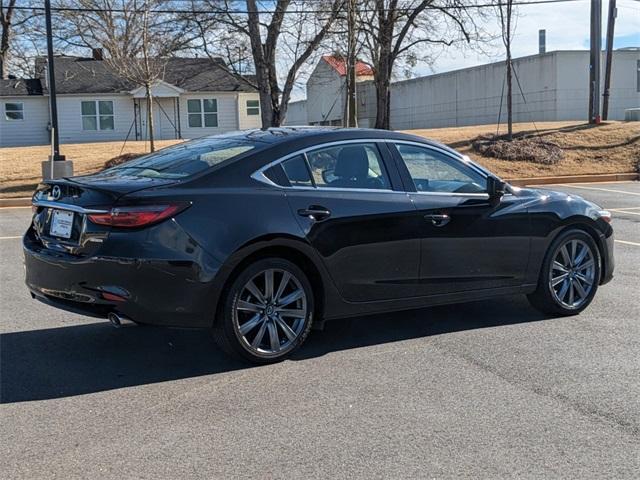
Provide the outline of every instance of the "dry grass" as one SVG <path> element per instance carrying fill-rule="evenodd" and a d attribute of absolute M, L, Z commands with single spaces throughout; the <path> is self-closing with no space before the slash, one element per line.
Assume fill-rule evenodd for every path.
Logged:
<path fill-rule="evenodd" d="M 504 178 L 517 178 L 543 176 L 586 174 L 621 173 L 635 172 L 637 163 L 640 159 L 640 122 L 609 122 L 596 126 L 575 122 L 542 122 L 536 124 L 524 123 L 514 124 L 514 132 L 526 132 L 532 135 L 536 134 L 543 140 L 557 144 L 562 149 L 563 157 L 557 164 L 547 165 L 524 161 L 508 160 L 484 157 L 473 150 L 471 143 L 474 138 L 483 135 L 492 135 L 496 133 L 496 125 L 492 125 L 439 129 L 412 130 L 406 132 L 436 140 L 448 144 Z M 502 127 L 499 133 L 505 133 Z"/>
<path fill-rule="evenodd" d="M 563 158 L 555 165 L 546 165 L 523 161 L 505 160 L 483 157 L 472 150 L 471 141 L 481 135 L 496 133 L 496 125 L 436 129 L 412 130 L 407 132 L 445 143 L 470 157 L 505 178 L 532 177 L 536 176 L 634 172 L 640 158 L 640 123 L 609 122 L 596 127 L 576 122 L 542 122 L 535 125 L 527 123 L 513 125 L 516 132 L 538 133 L 542 139 L 558 144 L 563 149 Z M 28 196 L 40 179 L 41 169 L 40 162 L 46 159 L 49 153 L 49 147 L 45 146 L 0 148 L 0 197 L 11 197 Z M 128 142 L 121 153 L 122 141 L 114 142 L 62 145 L 61 150 L 68 159 L 73 160 L 75 173 L 80 175 L 99 171 L 108 160 L 123 153 L 143 153 L 148 145 L 143 142 Z M 157 141 L 158 149 L 177 143 L 179 140 Z"/>
<path fill-rule="evenodd" d="M 41 162 L 47 159 L 51 148 L 47 146 L 34 146 L 32 147 L 12 147 L 0 149 L 0 181 L 2 185 L 0 189 L 0 198 L 29 196 L 41 178 Z M 79 175 L 93 173 L 103 168 L 105 163 L 112 158 L 125 153 L 143 153 L 148 150 L 150 144 L 140 141 L 128 141 L 122 151 L 123 142 L 90 143 L 61 145 L 61 153 L 74 162 L 74 174 Z M 180 142 L 180 140 L 165 140 L 156 142 L 156 148 L 162 148 Z"/>

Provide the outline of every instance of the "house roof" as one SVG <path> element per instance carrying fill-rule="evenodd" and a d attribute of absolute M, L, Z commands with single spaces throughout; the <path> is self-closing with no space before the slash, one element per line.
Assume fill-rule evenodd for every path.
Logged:
<path fill-rule="evenodd" d="M 19 96 L 42 95 L 42 85 L 39 79 L 0 79 L 0 96 Z"/>
<path fill-rule="evenodd" d="M 224 62 L 220 59 L 198 58 L 177 58 L 165 59 L 163 81 L 189 92 L 234 91 L 254 92 L 254 88 L 238 76 L 231 73 L 224 68 Z M 122 78 L 111 66 L 108 61 L 88 59 L 73 57 L 58 57 L 56 61 L 56 88 L 59 94 L 86 93 L 114 93 L 133 90 L 139 86 Z"/>
<path fill-rule="evenodd" d="M 55 58 L 56 92 L 63 94 L 128 93 L 140 86 L 122 78 L 107 61 L 87 58 L 61 56 Z M 222 59 L 197 58 L 169 58 L 165 61 L 163 81 L 188 92 L 256 92 L 255 88 L 238 76 L 226 70 Z M 0 96 L 29 95 L 41 95 L 46 92 L 45 67 L 47 58 L 39 57 L 36 61 L 36 71 L 40 78 L 27 80 L 1 80 L 0 85 Z M 255 81 L 254 76 L 244 76 L 250 83 Z"/>
<path fill-rule="evenodd" d="M 321 58 L 328 64 L 341 76 L 346 76 L 346 59 L 335 55 L 326 55 Z M 361 61 L 356 61 L 356 76 L 373 76 L 374 74 L 373 70 L 371 66 Z"/>

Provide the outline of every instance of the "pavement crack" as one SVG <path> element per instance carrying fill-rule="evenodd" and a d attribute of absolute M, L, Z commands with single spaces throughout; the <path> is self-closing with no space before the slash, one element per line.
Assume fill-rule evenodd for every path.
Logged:
<path fill-rule="evenodd" d="M 640 426 L 622 419 L 611 413 L 602 411 L 596 408 L 581 404 L 566 395 L 559 393 L 533 385 L 517 381 L 488 364 L 470 355 L 462 354 L 451 349 L 440 343 L 434 342 L 433 345 L 444 354 L 464 361 L 480 369 L 497 377 L 513 386 L 527 391 L 539 396 L 556 401 L 572 409 L 580 414 L 596 420 L 600 422 L 617 428 L 634 437 L 640 438 Z"/>

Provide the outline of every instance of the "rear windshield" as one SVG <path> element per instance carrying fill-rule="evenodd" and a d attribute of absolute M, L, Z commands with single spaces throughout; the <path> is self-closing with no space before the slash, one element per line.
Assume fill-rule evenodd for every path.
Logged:
<path fill-rule="evenodd" d="M 153 178 L 176 179 L 191 176 L 255 148 L 255 144 L 238 139 L 222 138 L 220 139 L 210 139 L 192 142 L 188 142 L 163 149 L 109 169 L 108 174 L 116 176 L 133 176 Z"/>

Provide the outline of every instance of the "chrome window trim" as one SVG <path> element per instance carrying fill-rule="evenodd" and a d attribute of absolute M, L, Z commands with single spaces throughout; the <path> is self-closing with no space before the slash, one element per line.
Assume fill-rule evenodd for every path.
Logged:
<path fill-rule="evenodd" d="M 469 163 L 465 161 L 464 156 L 457 156 L 445 149 L 432 145 L 409 140 L 384 138 L 373 138 L 369 139 L 354 139 L 328 142 L 303 148 L 279 158 L 265 165 L 254 172 L 251 176 L 251 178 L 262 183 L 278 188 L 288 190 L 299 190 L 316 191 L 321 190 L 328 191 L 388 193 L 397 193 L 427 195 L 484 198 L 489 199 L 488 193 L 431 192 L 412 192 L 404 190 L 380 189 L 368 189 L 325 187 L 317 187 L 285 186 L 279 185 L 269 179 L 264 173 L 268 169 L 289 159 L 302 154 L 306 158 L 307 152 L 322 148 L 345 144 L 356 143 L 400 143 L 434 150 L 445 155 L 454 161 L 459 162 L 468 167 L 486 179 L 489 175 L 484 171 L 476 167 L 474 163 Z"/>
<path fill-rule="evenodd" d="M 92 209 L 87 209 L 83 207 L 75 205 L 42 200 L 32 201 L 32 206 L 51 208 L 60 210 L 71 211 L 75 213 L 84 214 L 91 214 L 108 213 L 110 210 Z"/>

